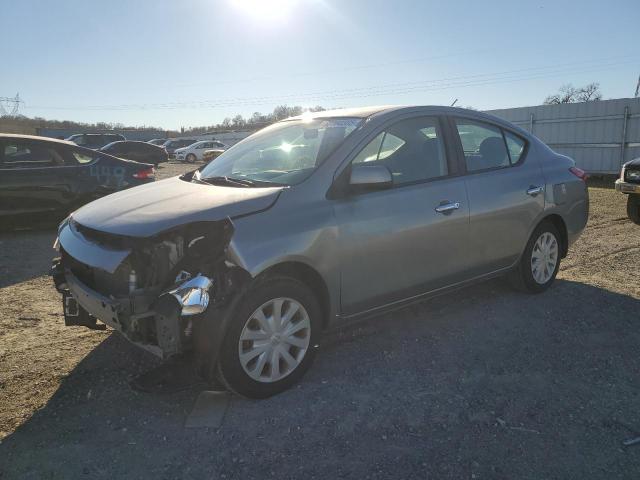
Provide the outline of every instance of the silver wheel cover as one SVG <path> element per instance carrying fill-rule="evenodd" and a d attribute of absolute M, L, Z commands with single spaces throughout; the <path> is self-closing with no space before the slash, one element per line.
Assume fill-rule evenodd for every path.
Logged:
<path fill-rule="evenodd" d="M 240 336 L 238 347 L 239 360 L 242 367 L 249 377 L 256 381 L 263 383 L 271 383 L 283 379 L 295 370 L 301 363 L 309 347 L 311 332 L 311 323 L 308 313 L 300 303 L 290 298 L 276 298 L 266 302 L 253 312 L 246 322 Z"/>
<path fill-rule="evenodd" d="M 536 241 L 533 248 L 531 258 L 531 271 L 535 282 L 542 285 L 548 282 L 552 277 L 558 262 L 559 246 L 556 238 L 551 232 L 543 232 Z"/>

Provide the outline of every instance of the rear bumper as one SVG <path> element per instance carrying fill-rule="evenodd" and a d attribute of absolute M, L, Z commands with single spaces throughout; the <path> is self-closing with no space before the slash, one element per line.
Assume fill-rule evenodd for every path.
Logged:
<path fill-rule="evenodd" d="M 631 183 L 625 182 L 619 179 L 615 183 L 615 188 L 617 192 L 628 194 L 640 194 L 640 184 Z"/>

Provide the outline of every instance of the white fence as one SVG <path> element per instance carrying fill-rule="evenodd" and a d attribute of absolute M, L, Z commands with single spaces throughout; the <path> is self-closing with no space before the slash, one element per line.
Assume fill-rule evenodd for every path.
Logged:
<path fill-rule="evenodd" d="M 579 167 L 590 173 L 611 174 L 618 174 L 622 163 L 640 156 L 640 98 L 618 99 L 571 104 L 551 105 L 494 110 L 486 112 L 509 121 L 531 132 L 559 153 L 567 155 L 574 159 Z"/>

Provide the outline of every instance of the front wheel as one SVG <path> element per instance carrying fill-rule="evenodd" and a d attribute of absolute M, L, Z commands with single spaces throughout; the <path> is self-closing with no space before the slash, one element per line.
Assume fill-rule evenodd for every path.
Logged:
<path fill-rule="evenodd" d="M 530 238 L 517 268 L 511 275 L 514 286 L 520 290 L 532 293 L 540 293 L 546 290 L 552 284 L 556 277 L 559 268 L 561 252 L 560 236 L 556 227 L 550 222 L 543 222 L 535 229 Z"/>
<path fill-rule="evenodd" d="M 195 155 L 193 154 L 188 154 L 186 157 L 186 162 L 191 163 L 195 163 L 196 161 L 197 160 Z"/>
<path fill-rule="evenodd" d="M 629 194 L 627 202 L 627 214 L 630 220 L 635 224 L 640 225 L 640 195 L 634 194 Z"/>
<path fill-rule="evenodd" d="M 321 310 L 314 295 L 304 284 L 288 277 L 278 277 L 259 281 L 245 296 L 237 308 L 225 337 L 218 362 L 218 371 L 221 379 L 231 391 L 250 398 L 265 398 L 286 390 L 299 380 L 310 366 L 314 358 L 321 327 Z"/>

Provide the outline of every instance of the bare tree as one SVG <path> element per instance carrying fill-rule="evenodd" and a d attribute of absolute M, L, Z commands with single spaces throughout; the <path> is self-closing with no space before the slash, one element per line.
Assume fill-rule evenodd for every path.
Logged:
<path fill-rule="evenodd" d="M 602 100 L 602 95 L 599 83 L 592 83 L 580 88 L 576 88 L 571 84 L 566 84 L 560 87 L 559 92 L 549 96 L 544 100 L 544 104 L 548 105 L 594 101 Z"/>
<path fill-rule="evenodd" d="M 577 99 L 578 102 L 597 101 L 602 99 L 602 94 L 600 91 L 598 83 L 591 83 L 578 90 Z"/>

